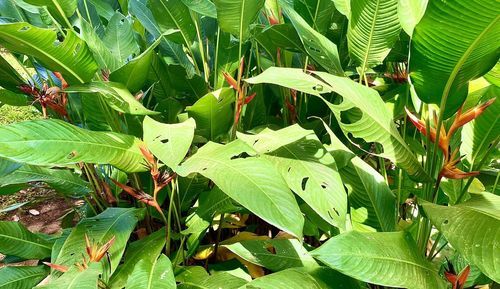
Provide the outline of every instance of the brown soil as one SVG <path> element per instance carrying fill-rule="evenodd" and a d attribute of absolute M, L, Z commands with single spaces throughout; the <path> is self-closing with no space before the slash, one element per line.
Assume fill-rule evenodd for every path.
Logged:
<path fill-rule="evenodd" d="M 62 197 L 54 191 L 43 187 L 33 187 L 19 192 L 13 195 L 4 196 L 0 196 L 0 210 L 17 203 L 28 202 L 29 203 L 15 210 L 4 213 L 0 213 L 0 221 L 17 221 L 21 223 L 25 226 L 32 232 L 51 234 L 58 234 L 61 230 L 61 220 L 71 210 L 74 205 L 74 201 Z M 36 265 L 38 260 L 32 260 L 8 265 Z M 0 254 L 0 268 L 5 265 L 1 261 L 4 256 Z M 30 213 L 30 210 L 35 210 L 40 213 L 37 215 L 33 215 L 34 212 Z"/>

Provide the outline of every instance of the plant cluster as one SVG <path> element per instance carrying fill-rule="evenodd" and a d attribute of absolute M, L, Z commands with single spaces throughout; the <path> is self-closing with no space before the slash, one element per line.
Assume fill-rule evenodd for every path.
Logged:
<path fill-rule="evenodd" d="M 36 259 L 38 266 L 10 266 L 0 269 L 0 288 L 261 288 L 368 288 L 455 289 L 500 283 L 500 214 L 498 146 L 500 139 L 499 65 L 500 1 L 494 0 L 13 0 L 1 0 L 0 13 L 0 105 L 36 107 L 44 118 L 0 126 L 0 194 L 12 194 L 18 187 L 43 182 L 66 198 L 85 200 L 64 216 L 61 235 L 48 235 L 30 232 L 21 223 L 0 221 L 0 253 L 6 255 L 3 264 Z"/>

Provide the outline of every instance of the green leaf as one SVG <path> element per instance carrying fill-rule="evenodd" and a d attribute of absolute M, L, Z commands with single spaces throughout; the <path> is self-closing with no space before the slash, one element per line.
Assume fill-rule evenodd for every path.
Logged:
<path fill-rule="evenodd" d="M 425 12 L 428 0 L 398 0 L 398 15 L 400 23 L 404 31 L 410 36 L 412 36 L 415 26 L 419 23 Z"/>
<path fill-rule="evenodd" d="M 7 255 L 11 255 L 26 259 L 44 259 L 50 256 L 53 243 L 48 241 L 29 231 L 19 222 L 12 222 L 0 221 L 0 253 Z"/>
<path fill-rule="evenodd" d="M 347 35 L 349 51 L 352 59 L 355 63 L 361 67 L 360 74 L 362 75 L 370 68 L 382 63 L 388 54 L 398 38 L 401 29 L 398 17 L 397 4 L 397 0 L 359 0 L 351 2 L 351 15 Z"/>
<path fill-rule="evenodd" d="M 186 275 L 187 278 L 177 287 L 183 289 L 211 289 L 215 288 L 222 289 L 235 289 L 240 288 L 248 282 L 227 272 L 221 272 L 215 273 L 209 276 L 202 275 L 201 270 L 206 274 L 206 272 L 203 267 L 199 267 L 200 271 L 188 272 Z M 191 276 L 194 274 L 199 276 Z"/>
<path fill-rule="evenodd" d="M 307 23 L 310 23 L 310 26 L 316 31 L 323 35 L 326 35 L 332 24 L 333 17 L 335 12 L 335 7 L 333 1 L 329 0 L 298 0 L 300 1 L 295 1 L 293 6 L 294 10 L 298 12 Z"/>
<path fill-rule="evenodd" d="M 2 177 L 6 175 L 11 173 L 22 166 L 22 164 L 11 161 L 7 159 L 1 158 L 0 159 L 0 177 Z"/>
<path fill-rule="evenodd" d="M 141 141 L 131 136 L 108 132 L 95 132 L 82 129 L 59 120 L 34 120 L 4 126 L 0 126 L 0 156 L 15 161 L 34 165 L 49 166 L 61 166 L 83 162 L 102 164 L 111 164 L 124 171 L 135 172 L 145 170 L 141 163 L 143 157 L 139 149 Z"/>
<path fill-rule="evenodd" d="M 138 92 L 143 87 L 147 80 L 150 69 L 153 59 L 154 49 L 160 42 L 156 42 L 140 55 L 110 74 L 109 80 L 115 82 L 119 82 L 125 85 L 129 91 L 134 92 Z"/>
<path fill-rule="evenodd" d="M 233 107 L 232 105 L 235 99 L 234 92 L 231 88 L 223 88 L 221 89 L 207 94 L 201 98 L 192 106 L 185 108 L 189 116 L 195 119 L 197 127 L 197 134 L 204 137 L 209 140 L 217 140 L 222 134 L 227 134 L 230 129 L 234 118 Z"/>
<path fill-rule="evenodd" d="M 497 265 L 500 261 L 500 248 L 498 245 L 498 235 L 500 231 L 500 197 L 487 192 L 479 194 L 471 193 L 471 199 L 463 203 L 453 206 L 442 206 L 426 202 L 422 204 L 425 212 L 431 221 L 437 228 L 445 236 L 449 243 L 469 261 L 480 268 L 483 273 L 495 281 L 500 283 L 500 269 Z"/>
<path fill-rule="evenodd" d="M 25 106 L 29 104 L 26 95 L 25 95 L 8 90 L 2 89 L 0 89 L 0 103 L 5 104 L 13 106 Z"/>
<path fill-rule="evenodd" d="M 77 175 L 68 170 L 60 169 L 52 169 L 29 165 L 24 165 L 24 166 L 5 176 L 0 178 L 0 182 L 1 186 L 16 184 L 21 184 L 29 182 L 44 182 L 53 188 L 66 196 L 76 198 L 81 197 L 87 194 L 91 191 L 89 183 L 83 180 Z"/>
<path fill-rule="evenodd" d="M 57 255 L 53 257 L 52 263 L 67 266 L 71 266 L 76 262 L 81 262 L 82 255 L 85 251 L 85 233 L 96 243 L 103 244 L 107 242 L 114 236 L 115 240 L 109 251 L 111 263 L 110 275 L 115 271 L 125 250 L 125 247 L 129 238 L 139 219 L 143 219 L 144 209 L 126 208 L 108 208 L 102 213 L 94 217 L 83 219 L 71 232 Z"/>
<path fill-rule="evenodd" d="M 0 86 L 11 91 L 15 92 L 19 91 L 18 88 L 19 85 L 25 83 L 25 81 L 15 68 L 11 66 L 9 62 L 5 59 L 3 53 L 0 57 Z M 0 100 L 5 103 L 3 99 Z"/>
<path fill-rule="evenodd" d="M 398 132 L 389 112 L 379 95 L 376 91 L 353 81 L 348 78 L 339 77 L 322 72 L 315 73 L 321 80 L 305 73 L 300 69 L 271 67 L 261 74 L 245 81 L 253 84 L 262 83 L 270 83 L 280 85 L 317 96 L 331 109 L 345 134 L 351 133 L 355 138 L 362 138 L 366 141 L 380 143 L 383 147 L 383 151 L 380 155 L 393 161 L 404 169 L 417 180 L 426 181 L 430 179 Z M 362 115 L 360 119 L 353 123 L 342 123 L 342 112 L 354 110 L 361 110 Z M 343 101 L 339 104 L 331 104 L 319 94 L 335 92 L 343 97 Z"/>
<path fill-rule="evenodd" d="M 334 3 L 335 7 L 338 11 L 349 19 L 351 14 L 351 1 L 349 0 L 332 0 Z"/>
<path fill-rule="evenodd" d="M 277 47 L 288 50 L 296 52 L 302 52 L 304 49 L 300 38 L 295 29 L 292 25 L 288 24 L 276 24 L 278 25 L 273 25 L 266 28 L 259 34 L 256 37 L 256 39 L 270 54 L 275 52 Z"/>
<path fill-rule="evenodd" d="M 152 263 L 157 259 L 165 245 L 165 229 L 163 228 L 149 235 L 143 239 L 133 242 L 129 245 L 126 251 L 123 265 L 119 266 L 115 273 L 113 274 L 109 284 L 111 288 L 124 288 L 138 261 L 143 260 L 148 263 Z"/>
<path fill-rule="evenodd" d="M 82 39 L 86 42 L 96 61 L 99 65 L 99 67 L 103 69 L 107 68 L 111 71 L 114 71 L 120 67 L 122 63 L 115 53 L 114 55 L 99 37 L 94 29 L 88 22 L 82 19 L 81 24 L 82 33 L 81 34 Z"/>
<path fill-rule="evenodd" d="M 162 33 L 172 29 L 180 31 L 170 36 L 169 39 L 177 43 L 184 44 L 188 47 L 191 47 L 193 41 L 196 35 L 196 28 L 189 9 L 183 4 L 181 0 L 149 0 L 148 5 Z"/>
<path fill-rule="evenodd" d="M 273 239 L 271 240 L 248 240 L 224 246 L 237 255 L 249 262 L 266 268 L 274 272 L 283 270 L 294 267 L 304 267 L 309 270 L 320 266 L 317 263 L 299 241 L 295 239 Z"/>
<path fill-rule="evenodd" d="M 168 257 L 162 254 L 158 259 L 153 262 L 149 262 L 144 259 L 140 260 L 136 265 L 133 272 L 128 280 L 126 288 L 129 289 L 168 289 L 177 287 L 173 272 L 172 265 Z"/>
<path fill-rule="evenodd" d="M 217 10 L 217 19 L 221 30 L 230 33 L 235 36 L 243 42 L 249 37 L 251 24 L 253 24 L 257 17 L 265 2 L 265 0 L 213 0 Z"/>
<path fill-rule="evenodd" d="M 410 235 L 404 232 L 376 233 L 363 233 L 351 231 L 334 237 L 329 240 L 317 249 L 311 252 L 317 259 L 336 270 L 342 273 L 362 281 L 384 286 L 418 289 L 429 289 L 446 288 L 445 283 L 426 259 L 420 253 Z"/>
<path fill-rule="evenodd" d="M 342 154 L 342 157 L 347 159 L 347 163 L 338 170 L 345 186 L 347 187 L 350 210 L 350 214 L 353 228 L 359 231 L 393 231 L 395 230 L 397 211 L 396 198 L 380 173 L 354 154 L 336 137 L 329 127 L 325 125 L 331 140 L 331 144 L 327 148 L 334 154 Z"/>
<path fill-rule="evenodd" d="M 241 141 L 237 140 L 226 145 L 222 145 L 210 142 L 199 149 L 197 153 L 192 156 L 179 167 L 178 174 L 184 176 L 197 172 L 210 179 L 226 194 L 246 208 L 269 223 L 296 236 L 302 236 L 303 217 L 293 195 L 279 173 L 275 169 L 270 161 L 257 157 L 244 157 L 249 154 L 254 156 L 255 152 L 250 147 Z"/>
<path fill-rule="evenodd" d="M 345 228 L 345 217 L 347 213 L 347 198 L 333 156 L 327 152 L 313 131 L 304 130 L 298 124 L 276 131 L 267 129 L 256 135 L 250 135 L 238 134 L 238 138 L 241 139 L 273 164 L 291 189 L 300 197 L 320 216 L 329 223 L 340 228 Z"/>
<path fill-rule="evenodd" d="M 144 107 L 130 92 L 124 84 L 113 82 L 100 82 L 95 81 L 86 84 L 71 86 L 64 91 L 69 92 L 92 93 L 98 93 L 103 96 L 109 106 L 119 112 L 135 115 L 150 115 L 159 114 L 159 112 L 152 111 Z"/>
<path fill-rule="evenodd" d="M 103 270 L 101 263 L 90 263 L 89 268 L 83 271 L 81 271 L 74 266 L 67 272 L 60 277 L 49 283 L 49 284 L 37 287 L 35 288 L 48 289 L 98 289 L 98 281 L 99 277 Z"/>
<path fill-rule="evenodd" d="M 49 268 L 45 266 L 8 266 L 0 269 L 0 289 L 18 289 L 31 288 L 35 286 L 46 277 L 49 273 Z"/>
<path fill-rule="evenodd" d="M 144 129 L 144 141 L 153 154 L 166 165 L 174 170 L 185 157 L 188 152 L 194 137 L 194 132 L 196 124 L 194 119 L 190 118 L 185 122 L 177 124 L 164 124 L 156 121 L 146 116 L 143 123 Z"/>
<path fill-rule="evenodd" d="M 291 268 L 255 279 L 242 288 L 246 288 L 251 289 L 255 288 L 278 289 L 284 288 L 295 289 L 301 289 L 305 288 L 312 289 L 329 289 L 346 288 L 355 289 L 360 287 L 357 281 L 328 268 L 321 267 L 311 271 L 307 271 L 301 268 Z"/>
<path fill-rule="evenodd" d="M 132 24 L 128 18 L 117 12 L 113 16 L 109 21 L 106 31 L 102 41 L 112 54 L 114 56 L 123 63 L 132 55 L 133 57 L 139 53 L 139 47 L 134 37 L 132 26 Z"/>
<path fill-rule="evenodd" d="M 445 1 L 430 1 L 424 16 L 415 29 L 411 45 L 410 76 L 418 97 L 425 102 L 438 104 L 446 98 L 446 108 L 442 107 L 445 111 L 446 118 L 456 111 L 466 98 L 468 91 L 468 82 L 488 72 L 497 62 L 500 54 L 498 47 L 498 36 L 500 32 L 500 2 L 493 0 L 458 0 L 453 2 Z M 456 23 L 460 23 L 461 29 L 456 29 Z"/>
<path fill-rule="evenodd" d="M 63 25 L 67 28 L 71 28 L 71 23 L 69 23 L 67 19 L 72 16 L 75 12 L 77 8 L 77 0 L 24 0 L 24 2 L 34 5 L 39 6 L 46 6 L 49 12 L 59 23 Z"/>
<path fill-rule="evenodd" d="M 466 155 L 466 159 L 474 166 L 478 164 L 485 156 L 492 143 L 499 140 L 500 130 L 500 100 L 497 98 L 480 116 L 465 125 L 462 130 L 461 136 L 462 144 L 460 148 L 461 153 Z M 477 105 L 499 95 L 500 93 L 500 88 L 496 86 L 492 85 L 480 91 L 481 95 L 478 100 L 474 101 L 471 106 Z M 476 167 L 473 169 L 482 169 Z"/>
<path fill-rule="evenodd" d="M 307 23 L 297 12 L 287 5 L 283 5 L 282 9 L 289 19 L 296 30 L 307 52 L 312 58 L 329 72 L 334 74 L 343 75 L 344 73 L 339 58 L 337 47 L 336 45 L 323 35 L 311 28 Z"/>
<path fill-rule="evenodd" d="M 0 24 L 0 40 L 3 46 L 12 51 L 35 57 L 44 67 L 53 71 L 57 71 L 61 73 L 68 83 L 83 83 L 92 79 L 98 67 L 92 55 L 85 42 L 78 37 L 73 31 L 68 31 L 65 39 L 62 43 L 57 40 L 57 34 L 54 30 L 38 28 L 27 23 L 15 23 L 11 24 Z"/>
<path fill-rule="evenodd" d="M 188 8 L 200 14 L 201 15 L 210 17 L 216 19 L 217 17 L 217 11 L 215 6 L 211 1 L 203 0 L 181 0 Z"/>

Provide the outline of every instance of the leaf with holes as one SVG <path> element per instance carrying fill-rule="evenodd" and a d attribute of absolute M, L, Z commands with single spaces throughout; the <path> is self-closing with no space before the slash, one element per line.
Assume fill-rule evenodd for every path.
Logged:
<path fill-rule="evenodd" d="M 421 255 L 415 243 L 409 234 L 402 232 L 383 233 L 379 232 L 371 233 L 363 233 L 351 231 L 331 238 L 320 247 L 311 252 L 317 259 L 336 270 L 351 277 L 367 282 L 379 285 L 393 287 L 400 287 L 416 289 L 431 289 L 446 288 L 446 284 L 429 262 Z"/>
<path fill-rule="evenodd" d="M 54 30 L 38 28 L 27 23 L 14 23 L 10 24 L 0 24 L 0 40 L 4 47 L 12 51 L 35 57 L 45 67 L 53 71 L 57 71 L 61 73 L 68 83 L 83 83 L 92 79 L 98 67 L 90 51 L 84 41 L 79 38 L 73 31 L 68 31 L 65 39 L 61 43 L 57 39 L 57 34 Z"/>
<path fill-rule="evenodd" d="M 498 47 L 498 35 L 500 35 L 500 2 L 495 0 L 458 0 L 456 1 L 429 1 L 425 15 L 416 27 L 411 44 L 410 76 L 418 97 L 425 102 L 439 104 L 446 98 L 446 106 L 440 109 L 445 109 L 445 117 L 449 117 L 464 101 L 468 93 L 468 82 L 486 73 L 498 62 L 500 54 Z M 462 29 L 456 29 L 456 23 L 460 23 Z"/>
<path fill-rule="evenodd" d="M 288 186 L 269 160 L 263 158 L 247 156 L 256 154 L 254 150 L 239 139 L 226 145 L 210 142 L 202 147 L 178 168 L 178 175 L 186 176 L 192 173 L 199 173 L 210 179 L 226 194 L 246 208 L 269 223 L 283 230 L 296 236 L 302 236 L 303 217 L 296 201 Z"/>
<path fill-rule="evenodd" d="M 164 124 L 156 121 L 148 117 L 146 117 L 143 123 L 144 133 L 144 141 L 151 152 L 161 161 L 166 165 L 174 170 L 185 157 L 188 152 L 194 137 L 194 132 L 196 125 L 194 119 L 190 118 L 183 123 L 175 124 Z"/>
<path fill-rule="evenodd" d="M 341 179 L 333 157 L 325 150 L 313 131 L 304 130 L 298 124 L 276 131 L 267 129 L 256 135 L 250 135 L 238 134 L 238 138 L 245 142 L 273 164 L 291 189 L 300 197 L 320 216 L 329 223 L 340 228 L 344 228 L 347 211 L 347 199 Z"/>
<path fill-rule="evenodd" d="M 388 54 L 398 38 L 401 29 L 399 21 L 397 8 L 398 0 L 358 0 L 351 2 L 351 15 L 347 35 L 349 51 L 352 59 L 357 65 L 361 67 L 360 72 L 362 76 L 368 70 L 376 65 L 381 64 Z"/>
<path fill-rule="evenodd" d="M 136 172 L 145 170 L 141 164 L 143 157 L 139 149 L 141 141 L 131 136 L 108 132 L 95 132 L 82 129 L 59 120 L 36 120 L 13 124 L 5 126 L 0 126 L 0 156 L 15 161 L 34 165 L 49 166 L 61 166 L 83 162 L 102 164 L 110 164 L 129 172 Z"/>
<path fill-rule="evenodd" d="M 29 231 L 21 224 L 17 222 L 12 222 L 0 221 L 0 253 L 19 257 L 25 259 L 44 259 L 50 256 L 53 243 Z"/>
<path fill-rule="evenodd" d="M 328 72 L 340 75 L 344 74 L 339 58 L 337 46 L 326 37 L 313 29 L 307 23 L 297 12 L 287 5 L 283 5 L 283 10 L 289 18 L 296 30 L 308 54 L 318 63 L 325 68 Z"/>
<path fill-rule="evenodd" d="M 500 268 L 497 266 L 500 261 L 500 248 L 498 245 L 498 236 L 500 233 L 500 197 L 489 193 L 485 192 L 480 194 L 471 193 L 471 199 L 463 203 L 452 206 L 442 206 L 426 202 L 422 204 L 423 209 L 431 221 L 437 228 L 445 236 L 449 243 L 469 261 L 480 268 L 483 273 L 495 281 L 500 283 Z"/>
<path fill-rule="evenodd" d="M 346 135 L 351 134 L 357 138 L 362 138 L 366 141 L 380 143 L 383 147 L 383 151 L 380 155 L 389 159 L 404 168 L 414 179 L 425 182 L 430 181 L 430 177 L 425 172 L 397 130 L 389 112 L 379 95 L 376 91 L 355 82 L 347 78 L 336 76 L 322 72 L 315 73 L 321 80 L 305 73 L 299 69 L 271 67 L 256 77 L 245 80 L 249 83 L 270 83 L 280 85 L 317 96 L 331 109 L 338 121 L 340 126 Z M 361 111 L 362 115 L 360 119 L 353 123 L 342 123 L 341 113 L 355 109 Z M 327 101 L 321 94 L 335 92 L 343 97 L 342 103 L 336 105 Z"/>
<path fill-rule="evenodd" d="M 134 57 L 139 53 L 139 46 L 135 40 L 131 21 L 121 13 L 117 12 L 113 16 L 109 21 L 105 34 L 102 40 L 104 44 L 117 59 L 123 63 L 131 56 Z"/>
<path fill-rule="evenodd" d="M 328 126 L 324 125 L 330 137 L 331 144 L 325 147 L 335 156 L 336 162 L 340 157 L 347 162 L 338 170 L 342 180 L 348 191 L 348 196 L 352 226 L 356 231 L 395 231 L 396 220 L 397 212 L 396 199 L 390 188 L 385 182 L 384 177 L 372 167 L 348 149 L 335 135 Z"/>

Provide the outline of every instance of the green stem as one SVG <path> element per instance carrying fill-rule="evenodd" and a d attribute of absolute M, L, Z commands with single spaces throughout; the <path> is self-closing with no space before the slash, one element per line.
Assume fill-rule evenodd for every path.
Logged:
<path fill-rule="evenodd" d="M 497 185 L 499 181 L 500 175 L 500 169 L 499 172 L 498 171 L 497 176 L 494 184 L 492 189 L 492 193 L 495 194 L 495 192 Z"/>
<path fill-rule="evenodd" d="M 167 254 L 170 254 L 171 244 L 171 230 L 172 232 L 171 224 L 171 220 L 173 207 L 175 194 L 177 189 L 176 182 L 175 178 L 171 183 L 172 184 L 172 188 L 170 198 L 168 213 L 166 222 L 167 238 L 166 243 L 167 241 L 166 248 Z M 165 217 L 163 214 L 163 218 L 165 219 Z"/>
<path fill-rule="evenodd" d="M 440 231 L 437 235 L 432 247 L 431 248 L 428 254 L 428 259 L 430 260 L 432 257 L 436 248 L 437 248 L 437 246 L 440 240 L 443 235 Z"/>
<path fill-rule="evenodd" d="M 194 21 L 198 39 L 198 43 L 201 56 L 202 60 L 203 69 L 205 82 L 208 83 L 209 79 L 209 70 L 208 65 L 206 61 L 205 52 L 203 45 L 198 18 L 193 12 L 191 12 L 191 16 L 193 20 Z"/>

